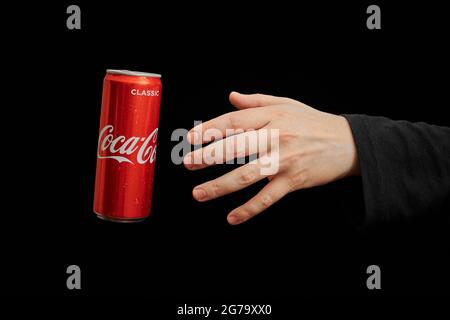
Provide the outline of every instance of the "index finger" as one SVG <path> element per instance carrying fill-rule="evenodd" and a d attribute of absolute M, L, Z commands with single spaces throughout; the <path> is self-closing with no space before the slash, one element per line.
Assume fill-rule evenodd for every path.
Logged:
<path fill-rule="evenodd" d="M 260 108 L 239 110 L 227 113 L 201 124 L 191 129 L 188 133 L 187 137 L 190 144 L 201 144 L 210 142 L 216 139 L 223 138 L 230 135 L 252 129 L 255 130 L 259 129 L 267 125 L 270 121 L 270 116 L 265 107 Z"/>

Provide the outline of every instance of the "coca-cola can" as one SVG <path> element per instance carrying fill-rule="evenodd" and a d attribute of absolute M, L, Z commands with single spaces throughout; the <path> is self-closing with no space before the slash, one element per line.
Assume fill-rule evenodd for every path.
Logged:
<path fill-rule="evenodd" d="M 118 222 L 136 222 L 144 220 L 149 215 L 151 210 L 155 160 L 162 86 L 159 74 L 122 70 L 114 70 L 108 69 L 104 79 L 98 144 L 94 202 L 94 212 L 101 219 Z"/>

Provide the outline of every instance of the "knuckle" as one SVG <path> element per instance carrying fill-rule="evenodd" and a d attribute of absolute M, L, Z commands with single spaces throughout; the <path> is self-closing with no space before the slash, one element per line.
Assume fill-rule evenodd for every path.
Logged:
<path fill-rule="evenodd" d="M 237 129 L 241 127 L 241 123 L 240 116 L 236 113 L 238 112 L 232 112 L 228 113 L 228 125 L 230 129 Z"/>
<path fill-rule="evenodd" d="M 291 98 L 284 97 L 283 99 L 284 103 L 289 104 L 298 104 L 298 101 L 295 100 Z"/>
<path fill-rule="evenodd" d="M 266 208 L 267 208 L 273 204 L 274 200 L 273 196 L 272 195 L 267 193 L 267 194 L 262 195 L 259 201 L 260 201 L 261 207 Z"/>
<path fill-rule="evenodd" d="M 210 184 L 208 189 L 210 190 L 211 197 L 216 197 L 220 196 L 220 193 L 222 189 L 220 186 L 220 183 L 216 180 L 212 180 Z"/>
<path fill-rule="evenodd" d="M 260 104 L 264 102 L 265 96 L 265 95 L 260 93 L 256 93 L 254 96 L 258 102 L 259 104 L 260 102 Z"/>
<path fill-rule="evenodd" d="M 286 154 L 286 153 L 280 155 L 280 163 L 283 169 L 287 169 L 291 170 L 294 168 L 302 168 L 303 158 L 303 154 L 299 151 L 295 153 Z"/>
<path fill-rule="evenodd" d="M 289 157 L 289 158 L 288 162 L 290 167 L 294 166 L 297 166 L 302 163 L 303 159 L 303 154 L 300 152 L 299 152 Z"/>
<path fill-rule="evenodd" d="M 212 144 L 204 148 L 203 147 L 202 158 L 202 162 L 208 165 L 213 165 L 215 161 L 214 156 L 214 145 Z"/>
<path fill-rule="evenodd" d="M 278 138 L 280 143 L 286 143 L 294 139 L 295 135 L 289 132 L 280 132 Z"/>
<path fill-rule="evenodd" d="M 302 187 L 305 186 L 308 180 L 308 176 L 306 172 L 307 171 L 301 171 L 299 172 L 294 174 L 290 176 L 289 177 L 289 181 L 290 187 L 294 190 Z"/>
<path fill-rule="evenodd" d="M 250 183 L 254 180 L 256 176 L 255 169 L 250 167 L 251 168 L 246 168 L 243 170 L 242 171 L 239 176 L 239 183 L 245 185 Z"/>

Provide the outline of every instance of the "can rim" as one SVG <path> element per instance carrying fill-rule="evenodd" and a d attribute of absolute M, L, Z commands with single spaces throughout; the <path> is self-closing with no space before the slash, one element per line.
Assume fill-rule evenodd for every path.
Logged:
<path fill-rule="evenodd" d="M 106 72 L 110 74 L 115 74 L 133 76 L 139 76 L 157 78 L 161 78 L 161 74 L 151 73 L 135 71 L 128 70 L 112 69 L 107 69 Z"/>

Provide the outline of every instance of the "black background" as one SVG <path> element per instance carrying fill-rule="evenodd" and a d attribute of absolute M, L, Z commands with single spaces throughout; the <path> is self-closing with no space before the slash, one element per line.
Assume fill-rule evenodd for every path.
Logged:
<path fill-rule="evenodd" d="M 73 3 L 21 4 L 5 10 L 5 73 L 13 100 L 6 109 L 3 123 L 5 155 L 3 216 L 1 224 L 2 294 L 125 295 L 147 295 L 179 303 L 196 301 L 273 303 L 278 298 L 328 294 L 347 295 L 442 294 L 448 290 L 448 224 L 424 217 L 418 221 L 377 227 L 368 232 L 354 229 L 347 218 L 350 214 L 363 214 L 361 186 L 358 179 L 348 179 L 322 187 L 291 193 L 263 214 L 240 226 L 228 226 L 226 214 L 257 192 L 265 182 L 234 194 L 206 203 L 198 203 L 191 198 L 191 190 L 195 185 L 229 171 L 233 166 L 221 166 L 193 172 L 171 163 L 171 132 L 177 128 L 192 128 L 194 120 L 206 120 L 234 109 L 228 102 L 228 92 L 264 93 L 291 97 L 324 111 L 335 113 L 361 113 L 447 125 L 448 57 L 448 35 L 444 9 L 437 4 L 381 3 L 382 30 L 366 29 L 366 8 L 371 2 L 318 2 L 289 5 L 279 1 L 244 5 L 239 2 L 164 4 L 154 1 L 95 4 L 79 0 L 82 17 L 82 30 L 67 30 L 66 25 L 66 7 Z M 103 78 L 108 67 L 162 73 L 163 92 L 152 216 L 142 223 L 126 225 L 100 221 L 92 212 L 96 153 Z M 366 267 L 372 264 L 380 265 L 382 272 L 382 290 L 374 292 L 366 289 Z M 69 291 L 66 287 L 66 267 L 72 264 L 80 265 L 82 272 L 82 291 Z"/>

